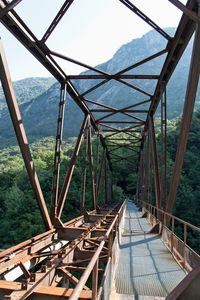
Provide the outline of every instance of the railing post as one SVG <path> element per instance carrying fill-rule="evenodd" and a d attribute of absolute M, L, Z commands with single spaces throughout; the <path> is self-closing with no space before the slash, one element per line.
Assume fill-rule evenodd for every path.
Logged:
<path fill-rule="evenodd" d="M 171 244 L 171 251 L 173 254 L 173 248 L 174 244 L 173 246 L 174 242 L 174 217 L 172 217 L 172 231 Z"/>
<path fill-rule="evenodd" d="M 187 225 L 188 224 L 184 223 L 184 269 L 186 265 L 186 251 L 187 237 Z"/>

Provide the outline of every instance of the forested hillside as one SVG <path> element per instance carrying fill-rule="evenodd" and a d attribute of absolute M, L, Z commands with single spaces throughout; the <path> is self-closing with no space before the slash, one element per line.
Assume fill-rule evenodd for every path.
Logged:
<path fill-rule="evenodd" d="M 44 231 L 44 229 L 42 221 L 35 197 L 32 191 L 20 152 L 18 146 L 11 147 L 2 149 L 0 153 L 0 217 L 1 221 L 0 234 L 0 249 L 8 247 Z M 39 177 L 44 196 L 47 202 L 48 207 L 50 207 L 51 199 L 51 191 L 53 167 L 54 149 L 54 138 L 45 138 L 30 145 L 33 153 L 34 161 Z M 66 221 L 80 214 L 80 198 L 82 171 L 83 162 L 85 153 L 83 145 L 76 163 L 72 181 L 70 187 L 63 215 L 61 220 Z M 63 144 L 60 184 L 62 184 L 73 149 L 76 138 L 71 138 L 66 140 Z M 90 189 L 90 179 L 87 180 L 86 205 L 86 209 L 91 210 L 91 205 L 92 201 Z M 114 183 L 114 193 L 117 200 L 123 197 L 122 188 L 116 186 L 117 182 Z M 103 202 L 105 198 L 105 193 L 104 180 L 102 180 L 101 192 L 99 196 L 99 204 Z M 119 177 L 120 169 L 118 175 L 119 180 L 123 181 L 123 173 Z M 128 165 L 124 164 L 121 169 L 126 169 Z M 89 178 L 89 169 L 87 168 L 88 173 L 86 178 Z M 93 141 L 95 151 L 96 143 L 97 142 Z M 98 161 L 95 158 L 95 163 Z"/>
<path fill-rule="evenodd" d="M 55 79 L 51 77 L 47 78 L 42 77 L 38 77 L 36 78 L 27 78 L 20 80 L 14 82 L 13 84 L 18 102 L 20 105 L 24 103 L 26 103 L 39 96 L 49 89 L 51 85 L 55 84 Z M 0 116 L 5 112 L 5 108 L 7 107 L 3 91 L 1 86 L 0 89 Z"/>
<path fill-rule="evenodd" d="M 5 248 L 17 243 L 41 232 L 44 230 L 38 207 L 30 186 L 21 156 L 18 147 L 14 147 L 4 148 L 0 153 L 0 216 L 1 220 L 0 235 L 0 248 Z M 197 226 L 200 226 L 200 149 L 200 110 L 194 113 L 184 165 L 174 213 L 179 217 Z M 51 190 L 53 159 L 54 138 L 47 138 L 31 144 L 31 148 L 34 155 L 35 166 L 38 172 L 45 199 L 47 199 L 48 206 L 50 206 L 51 198 Z M 117 200 L 123 198 L 123 194 L 134 194 L 136 185 L 136 167 L 137 157 L 130 163 L 123 161 L 113 165 L 114 194 Z M 63 220 L 68 220 L 79 214 L 79 206 L 81 183 L 81 178 L 84 148 L 82 146 L 76 166 L 65 207 L 63 216 Z M 175 122 L 170 123 L 168 138 L 168 181 L 169 183 L 175 154 L 180 122 L 178 118 Z M 61 182 L 63 180 L 75 142 L 75 138 L 65 140 L 63 148 L 61 170 Z M 196 247 L 200 241 L 200 237 L 190 233 L 189 242 L 191 246 Z M 91 209 L 91 195 L 89 191 L 90 187 L 88 181 L 87 186 L 86 205 L 87 209 Z M 104 188 L 102 185 L 100 204 L 104 198 Z M 176 228 L 177 232 L 181 235 L 184 228 Z M 97 143 L 93 141 L 94 151 Z"/>

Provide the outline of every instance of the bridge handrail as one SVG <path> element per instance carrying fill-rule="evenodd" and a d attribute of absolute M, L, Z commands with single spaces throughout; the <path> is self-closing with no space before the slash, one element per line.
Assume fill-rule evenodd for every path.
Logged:
<path fill-rule="evenodd" d="M 189 246 L 187 238 L 188 236 L 188 228 L 192 229 L 199 233 L 200 232 L 200 228 L 189 223 L 163 210 L 156 207 L 149 203 L 145 203 L 143 200 L 142 204 L 144 209 L 148 212 L 158 221 L 163 225 L 160 228 L 160 233 L 162 232 L 163 241 L 166 245 L 169 250 L 174 256 L 175 258 L 182 266 L 185 269 L 189 272 L 198 266 L 200 262 L 200 257 L 198 253 L 193 249 Z M 179 237 L 175 232 L 175 220 L 179 222 L 183 227 L 183 237 Z M 172 234 L 165 236 L 165 231 L 163 231 L 164 228 Z M 171 228 L 169 227 L 171 223 Z"/>
<path fill-rule="evenodd" d="M 70 297 L 69 300 L 75 300 L 79 298 L 80 294 L 84 287 L 92 271 L 94 272 L 97 268 L 98 271 L 98 260 L 101 252 L 104 246 L 106 241 L 109 240 L 109 236 L 115 225 L 120 222 L 122 216 L 126 201 L 124 201 L 121 206 L 113 221 L 107 231 L 103 239 L 100 244 L 95 253 L 91 259 L 86 269 L 82 275 L 79 281 L 79 282 L 74 289 L 73 292 Z M 97 275 L 98 277 L 98 272 L 96 272 L 94 280 L 96 283 L 98 280 Z M 95 284 L 92 284 L 92 293 L 93 293 L 96 286 Z M 95 299 L 94 297 L 91 299 Z"/>
<path fill-rule="evenodd" d="M 179 221 L 181 223 L 186 225 L 194 230 L 195 230 L 199 232 L 200 232 L 200 227 L 198 227 L 189 223 L 188 222 L 181 219 L 161 209 L 157 208 L 157 207 L 150 204 L 151 203 L 147 203 L 143 201 L 142 200 L 142 204 L 146 204 L 143 207 L 146 208 L 146 205 L 147 205 L 152 208 L 155 210 L 153 211 L 157 210 L 159 212 L 164 213 L 162 214 L 166 215 L 172 219 Z M 149 210 L 153 215 L 152 210 L 151 212 L 149 208 Z M 155 217 L 155 212 L 154 215 Z M 165 223 L 164 225 L 166 225 Z"/>

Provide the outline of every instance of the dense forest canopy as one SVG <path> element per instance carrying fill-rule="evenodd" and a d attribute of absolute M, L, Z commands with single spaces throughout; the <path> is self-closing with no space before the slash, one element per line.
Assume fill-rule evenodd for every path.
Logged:
<path fill-rule="evenodd" d="M 18 146 L 12 146 L 1 150 L 0 155 L 0 216 L 1 220 L 0 235 L 0 248 L 6 248 L 10 246 L 37 234 L 45 230 L 44 228 L 36 200 L 31 188 L 21 155 Z M 189 138 L 180 185 L 178 192 L 176 204 L 174 211 L 175 215 L 197 226 L 200 226 L 200 140 L 199 131 L 200 133 L 200 111 L 194 112 Z M 49 208 L 51 201 L 51 191 L 54 148 L 54 138 L 45 138 L 31 144 L 31 148 L 44 195 Z M 132 196 L 135 192 L 137 176 L 136 172 L 137 154 L 136 152 L 129 161 L 115 161 L 113 156 L 113 173 L 114 195 L 116 201 L 128 194 Z M 66 221 L 80 214 L 80 209 L 79 205 L 80 199 L 81 182 L 82 166 L 84 158 L 84 142 L 83 144 L 75 168 L 62 219 Z M 168 185 L 169 183 L 175 156 L 177 141 L 179 132 L 180 118 L 175 121 L 171 122 L 168 131 L 168 156 L 167 160 L 168 168 Z M 60 182 L 62 183 L 73 149 L 76 138 L 68 138 L 63 144 L 61 171 L 61 178 Z M 89 182 L 88 179 L 86 198 L 86 208 L 91 210 L 91 198 Z M 100 204 L 104 202 L 105 194 L 104 180 L 103 179 L 99 201 Z M 196 236 L 192 236 L 190 240 L 190 244 L 195 247 L 200 239 Z M 117 151 L 118 156 L 126 151 L 128 156 L 130 154 L 127 149 L 122 148 Z M 94 157 L 96 154 L 95 147 L 97 147 L 97 141 L 93 139 Z M 182 229 L 177 228 L 181 236 Z M 158 131 L 158 142 L 159 140 L 159 129 Z"/>

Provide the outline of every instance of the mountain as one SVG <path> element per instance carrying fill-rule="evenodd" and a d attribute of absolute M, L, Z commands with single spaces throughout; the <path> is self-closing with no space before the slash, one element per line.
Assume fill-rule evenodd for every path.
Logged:
<path fill-rule="evenodd" d="M 27 79 L 27 85 L 23 82 L 15 82 L 19 86 L 16 90 L 17 95 L 21 89 L 27 91 L 21 94 L 19 101 L 22 115 L 27 133 L 31 140 L 41 137 L 55 135 L 56 131 L 56 125 L 59 97 L 59 84 L 55 83 L 47 89 L 49 79 L 45 83 L 45 88 L 41 80 L 41 90 L 43 86 L 45 90 L 32 100 L 32 88 L 31 86 L 36 79 Z M 151 30 L 140 38 L 134 39 L 130 42 L 121 46 L 110 60 L 96 67 L 109 73 L 115 73 L 165 48 L 167 42 L 157 32 Z M 149 97 L 122 84 L 114 80 L 111 80 L 86 96 L 86 98 L 98 101 L 119 108 L 133 104 L 137 101 L 142 101 L 148 99 Z M 167 90 L 168 112 L 168 118 L 173 118 L 180 115 L 182 109 L 186 84 L 187 75 L 189 67 L 189 61 L 191 53 L 191 44 L 189 44 L 170 81 Z M 77 135 L 83 114 L 71 98 L 68 97 L 65 112 L 65 117 L 66 123 L 64 126 L 64 136 L 70 136 Z M 148 74 L 159 75 L 165 56 L 163 55 L 138 67 L 123 74 Z M 14 134 L 10 124 L 8 112 L 4 110 L 1 117 L 0 124 L 0 135 L 3 141 L 11 140 Z M 145 85 L 143 80 L 127 80 L 131 83 L 141 88 L 146 92 L 152 94 L 156 85 L 156 80 L 145 80 Z M 82 93 L 102 80 L 77 80 L 72 82 L 77 90 Z M 168 28 L 164 30 L 173 36 L 175 28 Z M 197 106 L 199 106 L 200 93 L 198 90 L 197 101 Z M 86 71 L 82 74 L 94 74 L 94 71 Z"/>
<path fill-rule="evenodd" d="M 47 90 L 48 90 L 50 86 L 54 83 L 55 83 L 55 79 L 51 77 L 47 78 L 42 78 L 39 77 L 35 78 L 27 78 L 14 82 L 13 84 L 18 102 L 20 104 L 22 104 L 28 102 L 42 94 Z M 1 116 L 3 109 L 7 107 L 5 100 L 4 93 L 2 88 L 0 85 L 0 114 Z"/>

